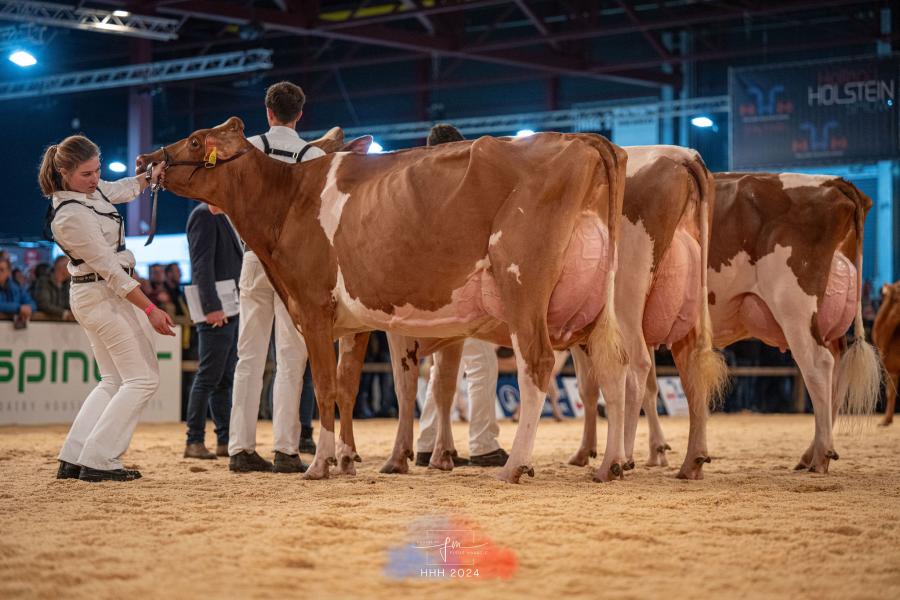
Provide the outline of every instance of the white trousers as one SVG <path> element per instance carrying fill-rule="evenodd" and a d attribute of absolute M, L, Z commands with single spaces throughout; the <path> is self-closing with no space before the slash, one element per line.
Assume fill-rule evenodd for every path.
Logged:
<path fill-rule="evenodd" d="M 488 342 L 470 338 L 465 340 L 460 367 L 465 371 L 468 391 L 469 449 L 472 456 L 486 454 L 496 450 L 500 447 L 497 439 L 499 428 L 496 421 L 496 389 L 498 377 L 498 363 L 494 345 Z M 432 366 L 424 404 L 420 415 L 420 429 L 417 445 L 417 452 L 433 452 L 437 431 L 436 421 L 437 413 L 436 402 L 433 395 L 433 387 L 435 372 Z"/>
<path fill-rule="evenodd" d="M 102 379 L 85 400 L 72 425 L 59 455 L 60 460 L 96 469 L 110 470 L 123 468 L 120 458 L 127 449 L 144 407 L 155 394 L 159 384 L 158 362 L 153 339 L 154 333 L 146 316 L 129 302 L 111 291 L 105 281 L 89 283 L 72 284 L 70 294 L 71 310 L 76 319 L 83 327 L 89 339 Z"/>
<path fill-rule="evenodd" d="M 275 324 L 276 364 L 273 397 L 273 419 L 274 451 L 297 456 L 300 433 L 299 410 L 303 379 L 308 354 L 304 339 L 292 321 L 286 308 L 269 281 L 256 254 L 249 250 L 244 253 L 240 282 L 240 318 L 238 340 L 238 359 L 234 378 L 228 450 L 231 457 L 243 451 L 254 452 L 256 445 L 256 428 L 265 366 L 273 323 Z"/>

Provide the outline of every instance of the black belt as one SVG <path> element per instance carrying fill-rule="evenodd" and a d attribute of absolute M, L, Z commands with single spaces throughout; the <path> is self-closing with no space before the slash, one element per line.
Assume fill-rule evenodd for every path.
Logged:
<path fill-rule="evenodd" d="M 102 276 L 96 273 L 91 273 L 89 274 L 72 276 L 71 283 L 75 284 L 80 283 L 88 283 L 100 281 L 105 280 Z M 132 276 L 134 272 L 134 269 L 129 267 L 122 267 L 125 272 L 130 276 Z"/>

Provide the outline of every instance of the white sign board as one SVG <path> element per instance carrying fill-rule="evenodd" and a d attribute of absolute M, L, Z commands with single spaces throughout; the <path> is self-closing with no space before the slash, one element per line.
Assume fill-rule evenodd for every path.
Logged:
<path fill-rule="evenodd" d="M 659 393 L 665 407 L 667 415 L 675 417 L 689 416 L 689 409 L 686 397 L 679 377 L 657 377 Z"/>
<path fill-rule="evenodd" d="M 31 322 L 26 329 L 14 330 L 12 321 L 0 321 L 0 425 L 23 424 L 55 424 L 72 422 L 84 400 L 99 380 L 98 370 L 89 342 L 80 325 L 73 322 Z M 175 337 L 155 335 L 160 375 L 160 386 L 158 392 L 145 408 L 141 417 L 143 422 L 176 422 L 180 420 L 181 382 L 181 327 L 175 326 Z"/>

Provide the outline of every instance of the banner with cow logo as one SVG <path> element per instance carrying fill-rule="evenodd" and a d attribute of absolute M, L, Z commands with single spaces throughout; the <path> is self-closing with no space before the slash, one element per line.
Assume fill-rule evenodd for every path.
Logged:
<path fill-rule="evenodd" d="M 88 340 L 80 325 L 69 322 L 31 322 L 26 329 L 14 330 L 12 321 L 0 321 L 0 425 L 25 424 L 66 424 L 72 422 L 87 395 L 99 380 L 99 372 Z M 142 422 L 176 422 L 180 420 L 181 400 L 181 371 L 180 326 L 175 326 L 175 337 L 155 335 L 160 375 L 160 388 L 142 413 Z"/>
<path fill-rule="evenodd" d="M 896 57 L 849 59 L 732 69 L 730 73 L 731 117 L 731 165 L 734 170 L 776 168 L 832 163 L 862 162 L 896 158 L 900 149 L 900 132 L 897 103 L 900 99 L 900 61 Z"/>

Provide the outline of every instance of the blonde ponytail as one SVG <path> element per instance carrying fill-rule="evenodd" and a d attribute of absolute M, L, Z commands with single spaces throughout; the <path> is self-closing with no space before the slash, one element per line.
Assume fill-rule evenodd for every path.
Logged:
<path fill-rule="evenodd" d="M 50 145 L 44 153 L 39 170 L 38 181 L 42 194 L 49 199 L 54 193 L 67 189 L 60 170 L 64 169 L 71 172 L 75 171 L 80 164 L 100 155 L 99 147 L 86 137 L 81 135 L 74 135 L 68 137 L 58 144 Z"/>

